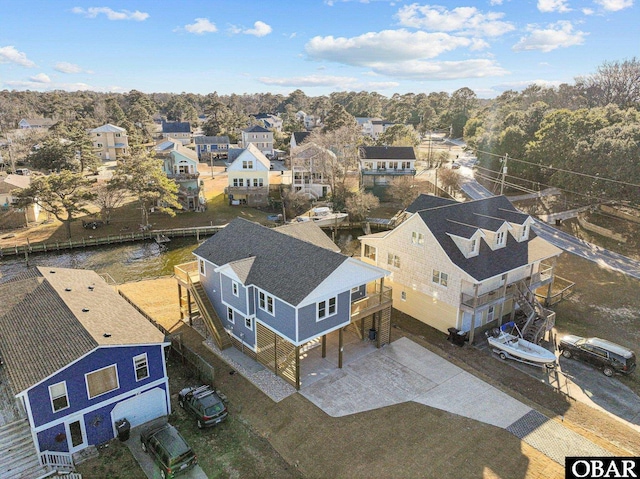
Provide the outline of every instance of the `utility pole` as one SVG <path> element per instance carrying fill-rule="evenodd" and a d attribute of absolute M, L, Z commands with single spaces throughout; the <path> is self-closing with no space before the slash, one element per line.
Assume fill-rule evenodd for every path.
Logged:
<path fill-rule="evenodd" d="M 503 165 L 501 178 L 500 195 L 502 195 L 504 190 L 505 180 L 505 179 L 507 172 L 507 168 L 508 154 L 505 153 L 505 155 L 503 161 Z"/>

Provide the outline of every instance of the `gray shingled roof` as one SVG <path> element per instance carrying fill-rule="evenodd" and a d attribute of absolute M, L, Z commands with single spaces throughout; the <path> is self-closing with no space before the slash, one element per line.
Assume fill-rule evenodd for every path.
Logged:
<path fill-rule="evenodd" d="M 195 144 L 230 144 L 229 136 L 196 136 L 194 138 Z"/>
<path fill-rule="evenodd" d="M 236 218 L 221 231 L 206 241 L 194 251 L 194 254 L 220 266 L 251 257 L 256 257 L 246 277 L 245 284 L 252 284 L 293 305 L 297 305 L 344 262 L 349 258 L 341 254 L 268 228 L 241 218 Z"/>
<path fill-rule="evenodd" d="M 246 132 L 249 133 L 249 132 L 260 133 L 268 133 L 271 131 L 258 125 L 254 125 L 242 131 Z"/>
<path fill-rule="evenodd" d="M 507 240 L 505 247 L 493 250 L 484 241 L 480 241 L 479 255 L 467 259 L 448 234 L 454 234 L 465 237 L 470 237 L 471 228 L 481 228 L 494 231 L 505 221 L 521 224 L 525 221 L 528 215 L 518 212 L 504 195 L 479 200 L 461 203 L 455 202 L 427 209 L 422 209 L 417 212 L 451 260 L 458 266 L 474 278 L 479 281 L 492 277 L 528 264 L 529 260 L 529 242 L 537 237 L 532 230 L 529 234 L 529 240 L 521 242 L 516 241 L 510 233 L 506 235 Z"/>
<path fill-rule="evenodd" d="M 93 271 L 62 268 L 35 268 L 5 280 L 0 287 L 0 351 L 14 392 L 18 393 L 31 387 L 99 346 L 110 346 L 163 343 L 164 335 L 153 326 L 122 298 Z"/>
<path fill-rule="evenodd" d="M 310 132 L 293 132 L 293 134 L 296 144 L 299 145 L 310 135 Z"/>
<path fill-rule="evenodd" d="M 190 133 L 191 131 L 190 122 L 170 122 L 162 121 L 162 133 Z"/>
<path fill-rule="evenodd" d="M 415 152 L 413 147 L 385 146 L 375 146 L 373 147 L 360 147 L 360 157 L 363 159 L 378 160 L 416 160 Z"/>
<path fill-rule="evenodd" d="M 429 209 L 433 208 L 457 203 L 457 201 L 447 198 L 439 197 L 432 195 L 422 194 L 412 203 L 406 209 L 407 212 L 412 213 L 425 209 Z"/>

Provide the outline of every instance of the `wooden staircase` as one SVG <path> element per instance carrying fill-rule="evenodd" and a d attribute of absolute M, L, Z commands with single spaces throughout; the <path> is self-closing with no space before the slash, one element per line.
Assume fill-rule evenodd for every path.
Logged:
<path fill-rule="evenodd" d="M 198 281 L 194 281 L 189 278 L 189 290 L 197 306 L 201 316 L 217 346 L 221 351 L 233 345 L 229 336 L 226 332 L 223 325 L 207 295 L 202 284 Z"/>
<path fill-rule="evenodd" d="M 44 475 L 48 472 L 41 464 L 32 437 L 28 421 L 24 420 L 19 420 L 0 427 L 0 479 L 30 479 Z"/>
<path fill-rule="evenodd" d="M 527 318 L 521 329 L 523 339 L 531 342 L 537 344 L 541 341 L 544 335 L 545 331 L 549 329 L 549 319 L 547 311 L 537 299 L 535 295 L 528 287 L 524 281 L 520 281 L 517 285 L 516 301 Z"/>

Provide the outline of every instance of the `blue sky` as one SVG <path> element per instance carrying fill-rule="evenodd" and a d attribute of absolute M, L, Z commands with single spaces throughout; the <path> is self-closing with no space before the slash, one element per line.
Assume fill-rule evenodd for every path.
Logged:
<path fill-rule="evenodd" d="M 375 91 L 388 97 L 395 93 L 445 91 L 450 93 L 461 87 L 470 87 L 479 97 L 492 98 L 507 89 L 521 89 L 534 82 L 547 85 L 573 83 L 576 77 L 593 73 L 604 61 L 622 61 L 638 55 L 640 45 L 638 0 L 530 0 L 436 1 L 432 3 L 391 0 L 294 0 L 195 1 L 37 0 L 24 2 L 2 0 L 0 7 L 0 89 L 129 91 L 237 94 L 263 92 L 286 94 L 299 88 L 311 97 L 338 91 Z"/>

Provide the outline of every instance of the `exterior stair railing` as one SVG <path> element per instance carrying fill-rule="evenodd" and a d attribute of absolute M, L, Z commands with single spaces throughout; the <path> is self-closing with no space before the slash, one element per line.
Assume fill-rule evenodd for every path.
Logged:
<path fill-rule="evenodd" d="M 188 274 L 188 287 L 197 305 L 201 315 L 218 348 L 222 350 L 232 346 L 231 340 L 226 332 L 222 323 L 208 297 L 202 285 L 199 280 L 194 281 L 191 274 Z"/>

